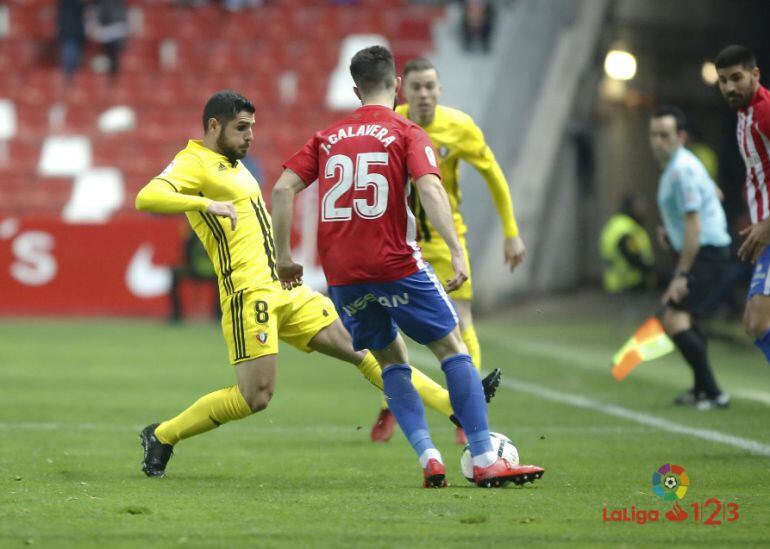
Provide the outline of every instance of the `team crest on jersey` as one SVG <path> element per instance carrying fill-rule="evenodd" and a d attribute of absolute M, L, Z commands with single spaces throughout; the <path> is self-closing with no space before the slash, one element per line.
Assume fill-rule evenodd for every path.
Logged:
<path fill-rule="evenodd" d="M 440 146 L 437 151 L 439 155 L 441 158 L 445 158 L 449 153 L 449 148 L 446 146 Z"/>
<path fill-rule="evenodd" d="M 265 332 L 259 331 L 257 334 L 257 338 L 260 343 L 264 345 L 267 342 L 268 338 L 268 334 Z"/>

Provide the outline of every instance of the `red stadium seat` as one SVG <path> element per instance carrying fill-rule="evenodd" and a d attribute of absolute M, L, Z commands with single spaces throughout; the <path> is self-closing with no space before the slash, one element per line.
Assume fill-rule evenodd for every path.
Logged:
<path fill-rule="evenodd" d="M 10 18 L 9 37 L 26 40 L 54 40 L 56 36 L 56 5 L 52 2 L 46 2 L 36 6 L 32 5 L 20 6 L 22 5 L 11 5 L 9 11 Z"/>
<path fill-rule="evenodd" d="M 54 130 L 88 135 L 93 143 L 93 166 L 118 167 L 124 175 L 128 192 L 133 193 L 161 171 L 190 138 L 200 138 L 202 131 L 200 116 L 205 101 L 217 90 L 230 87 L 246 95 L 256 106 L 255 140 L 251 154 L 260 159 L 264 171 L 263 184 L 272 184 L 281 171 L 281 163 L 303 145 L 313 132 L 330 124 L 340 114 L 326 111 L 324 103 L 330 72 L 337 65 L 341 38 L 350 33 L 376 32 L 387 37 L 400 64 L 408 56 L 421 55 L 431 47 L 430 24 L 443 13 L 443 8 L 411 5 L 404 0 L 361 0 L 351 7 L 319 0 L 269 1 L 267 5 L 230 14 L 216 3 L 196 8 L 162 0 L 129 0 L 135 27 L 121 57 L 121 73 L 114 79 L 90 71 L 87 58 L 101 49 L 98 45 L 89 45 L 83 65 L 70 85 L 65 85 L 59 66 L 55 40 L 56 4 L 50 0 L 10 0 L 11 36 L 0 43 L 0 96 L 14 100 L 19 118 L 19 136 L 9 144 L 11 162 L 0 166 L 0 189 L 2 210 L 27 207 L 61 209 L 71 184 L 52 181 L 39 185 L 36 169 L 43 137 Z M 138 117 L 134 131 L 104 136 L 96 126 L 99 114 L 112 105 L 130 105 Z M 288 70 L 297 75 L 296 99 L 289 103 L 280 96 L 280 77 Z M 50 107 L 59 101 L 68 107 L 62 127 L 49 126 Z M 163 66 L 159 49 L 166 40 L 175 45 L 177 64 L 173 66 Z M 128 198 L 122 212 L 133 215 L 133 201 Z M 36 185 L 30 194 L 16 190 L 24 183 L 24 192 L 31 181 Z"/>
<path fill-rule="evenodd" d="M 159 70 L 159 49 L 160 42 L 155 40 L 143 40 L 131 37 L 127 42 L 121 57 L 121 71 L 122 75 L 131 74 L 145 74 L 155 72 Z"/>

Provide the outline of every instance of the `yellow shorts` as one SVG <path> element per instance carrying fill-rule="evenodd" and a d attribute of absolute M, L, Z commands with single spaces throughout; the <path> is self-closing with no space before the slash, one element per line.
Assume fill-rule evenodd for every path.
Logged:
<path fill-rule="evenodd" d="M 224 299 L 222 303 L 222 329 L 227 344 L 230 362 L 234 364 L 266 355 L 278 353 L 280 339 L 305 352 L 312 352 L 308 345 L 310 341 L 319 331 L 333 323 L 338 317 L 334 306 L 328 298 L 306 286 L 302 285 L 290 291 L 274 288 L 240 291 Z"/>
<path fill-rule="evenodd" d="M 444 284 L 455 276 L 451 263 L 451 255 L 448 247 L 444 241 L 439 237 L 434 236 L 430 241 L 420 241 L 419 244 L 421 248 L 423 257 L 433 268 L 440 282 Z M 459 238 L 465 257 L 468 268 L 468 279 L 461 287 L 454 291 L 448 294 L 452 299 L 470 301 L 473 295 L 472 286 L 472 281 L 469 257 L 465 238 L 461 236 Z"/>

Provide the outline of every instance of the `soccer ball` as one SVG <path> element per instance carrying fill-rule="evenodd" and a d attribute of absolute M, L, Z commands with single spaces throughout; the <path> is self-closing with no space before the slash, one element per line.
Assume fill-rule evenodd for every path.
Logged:
<path fill-rule="evenodd" d="M 677 479 L 673 476 L 669 476 L 664 479 L 664 484 L 667 488 L 672 490 L 677 487 L 678 481 L 677 483 Z"/>
<path fill-rule="evenodd" d="M 506 459 L 512 465 L 519 465 L 519 456 L 517 448 L 508 437 L 500 433 L 490 432 L 490 437 L 493 448 L 497 455 Z M 463 475 L 468 481 L 473 483 L 473 469 L 472 458 L 469 445 L 466 445 L 462 452 L 460 462 L 461 468 Z"/>

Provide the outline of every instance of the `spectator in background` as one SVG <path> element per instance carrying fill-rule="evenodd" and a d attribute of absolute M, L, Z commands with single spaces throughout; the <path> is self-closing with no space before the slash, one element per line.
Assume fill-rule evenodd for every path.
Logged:
<path fill-rule="evenodd" d="M 492 2 L 488 0 L 463 0 L 463 11 L 462 24 L 463 46 L 466 51 L 472 51 L 477 44 L 481 47 L 482 51 L 487 52 L 490 50 L 490 43 L 493 27 L 495 15 L 495 10 Z"/>
<path fill-rule="evenodd" d="M 62 70 L 67 80 L 71 80 L 74 74 L 80 66 L 85 42 L 85 29 L 84 18 L 85 2 L 81 0 L 58 0 L 58 40 L 60 51 L 60 62 Z"/>
<path fill-rule="evenodd" d="M 108 72 L 111 76 L 115 76 L 119 69 L 119 60 L 128 31 L 127 14 L 124 0 L 95 0 L 96 19 L 97 23 L 96 34 L 96 40 L 102 44 L 109 61 Z"/>
<path fill-rule="evenodd" d="M 643 197 L 634 193 L 629 193 L 623 199 L 620 211 L 611 217 L 601 232 L 600 241 L 600 251 L 604 266 L 604 289 L 611 293 L 644 291 L 654 289 L 656 281 L 653 250 L 650 237 L 643 225 L 647 211 L 647 203 Z"/>

